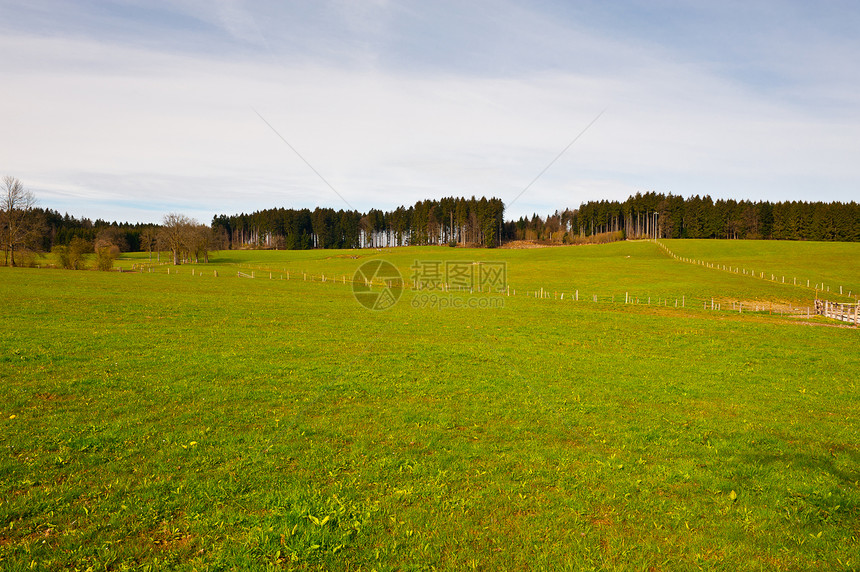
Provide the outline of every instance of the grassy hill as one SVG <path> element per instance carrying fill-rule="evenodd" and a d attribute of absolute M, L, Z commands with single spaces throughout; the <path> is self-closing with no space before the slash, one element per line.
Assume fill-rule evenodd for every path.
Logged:
<path fill-rule="evenodd" d="M 776 281 L 798 284 L 805 287 L 807 283 L 814 289 L 816 285 L 821 285 L 832 295 L 838 294 L 841 286 L 846 297 L 850 291 L 854 298 L 860 298 L 860 267 L 857 263 L 860 258 L 860 245 L 853 243 L 828 243 L 814 242 L 745 240 L 733 241 L 695 240 L 660 240 L 676 255 L 722 265 L 737 267 L 759 274 L 764 273 L 766 280 L 774 275 Z"/>

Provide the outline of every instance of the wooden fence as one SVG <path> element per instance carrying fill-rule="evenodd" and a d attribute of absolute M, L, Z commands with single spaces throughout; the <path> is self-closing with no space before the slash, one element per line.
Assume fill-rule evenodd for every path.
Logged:
<path fill-rule="evenodd" d="M 781 275 L 774 274 L 771 272 L 758 271 L 737 266 L 709 262 L 697 259 L 678 256 L 665 245 L 658 241 L 655 243 L 661 248 L 670 256 L 679 261 L 705 267 L 747 276 L 776 283 L 792 285 L 798 287 L 803 287 L 803 280 L 796 277 Z M 831 286 L 822 282 L 813 282 L 807 278 L 805 282 L 805 287 L 809 289 L 815 289 L 816 293 L 819 291 L 831 293 Z M 846 289 L 840 284 L 838 291 L 840 296 L 845 295 Z M 849 288 L 847 291 L 847 296 L 852 298 L 852 294 L 856 292 Z M 836 293 L 836 287 L 834 284 L 832 292 Z"/>
<path fill-rule="evenodd" d="M 860 303 L 845 303 L 816 299 L 813 307 L 797 308 L 789 305 L 764 301 L 746 302 L 717 298 L 695 298 L 684 295 L 678 296 L 660 296 L 612 293 L 603 294 L 583 293 L 576 289 L 564 291 L 539 288 L 535 290 L 520 290 L 520 296 L 576 302 L 584 301 L 683 308 L 742 313 L 749 312 L 788 315 L 797 317 L 819 315 L 838 320 L 860 327 Z M 517 296 L 518 292 L 508 285 L 503 289 L 485 288 L 479 285 L 475 287 L 459 287 L 445 283 L 434 284 L 435 288 L 428 288 L 426 284 L 401 279 L 400 286 L 405 289 L 412 288 L 418 291 L 435 293 L 447 292 L 499 294 L 506 296 Z M 365 286 L 386 285 L 382 279 L 366 280 L 355 280 L 345 275 L 338 280 L 337 275 L 316 275 L 292 270 L 294 276 L 301 274 L 303 281 L 364 284 Z M 250 274 L 237 270 L 237 278 L 256 278 L 255 268 L 261 271 L 261 278 L 267 271 L 270 279 L 291 280 L 291 272 L 285 268 L 273 272 L 271 268 L 256 267 L 249 265 L 235 265 L 249 270 Z M 138 271 L 159 272 L 159 267 L 138 265 Z M 190 275 L 204 276 L 204 269 L 191 267 Z M 179 274 L 179 269 L 167 266 L 167 274 Z M 219 272 L 213 271 L 213 276 L 217 278 Z"/>
<path fill-rule="evenodd" d="M 856 303 L 848 303 L 832 302 L 827 300 L 815 299 L 815 311 L 816 315 L 821 315 L 825 317 L 853 324 L 860 327 L 860 304 Z"/>

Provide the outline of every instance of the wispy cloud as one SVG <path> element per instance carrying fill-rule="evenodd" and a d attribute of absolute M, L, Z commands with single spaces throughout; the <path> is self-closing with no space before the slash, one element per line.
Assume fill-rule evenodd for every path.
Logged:
<path fill-rule="evenodd" d="M 42 12 L 11 4 L 22 25 L 0 36 L 2 86 L 0 169 L 25 180 L 46 205 L 103 218 L 146 216 L 146 202 L 207 220 L 214 214 L 278 206 L 343 206 L 305 164 L 275 139 L 252 110 L 257 108 L 355 208 L 392 207 L 431 196 L 458 195 L 513 197 L 603 108 L 608 113 L 517 202 L 509 217 L 573 206 L 590 199 L 620 198 L 639 190 L 760 199 L 855 200 L 860 173 L 853 153 L 860 141 L 860 106 L 853 96 L 860 84 L 856 71 L 830 61 L 835 55 L 856 54 L 856 39 L 837 33 L 806 51 L 786 42 L 791 34 L 779 27 L 762 30 L 767 40 L 752 39 L 741 22 L 737 34 L 752 64 L 726 50 L 707 19 L 727 28 L 731 14 L 679 3 L 668 9 L 630 2 L 645 18 L 631 22 L 598 5 L 541 12 L 520 3 L 435 4 L 393 1 L 362 4 L 343 2 L 265 4 L 224 0 L 216 4 L 187 0 L 174 9 L 159 1 L 148 5 L 149 21 L 133 23 L 121 14 L 141 9 L 141 2 L 120 2 L 109 13 L 87 8 L 65 27 Z M 169 35 L 162 20 L 171 9 L 179 22 L 196 22 L 188 37 Z M 661 37 L 659 29 L 687 29 L 703 38 L 701 47 Z M 131 27 L 140 41 L 118 41 L 115 27 Z M 780 26 L 797 28 L 800 10 Z M 797 58 L 793 63 L 780 60 L 780 52 Z M 49 21 L 49 34 L 36 31 Z M 157 31 L 168 35 L 159 47 Z"/>

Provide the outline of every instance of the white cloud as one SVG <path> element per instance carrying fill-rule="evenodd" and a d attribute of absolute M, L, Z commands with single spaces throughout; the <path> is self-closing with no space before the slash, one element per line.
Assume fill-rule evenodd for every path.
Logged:
<path fill-rule="evenodd" d="M 214 4 L 215 12 L 221 25 L 229 32 L 232 37 L 251 43 L 265 45 L 265 41 L 258 27 L 256 20 L 250 12 L 245 9 L 241 0 L 217 0 Z"/>
<path fill-rule="evenodd" d="M 463 67 L 387 65 L 377 59 L 403 6 L 382 3 L 357 16 L 344 10 L 353 3 L 330 3 L 356 36 L 370 38 L 361 56 L 334 64 L 329 58 L 281 52 L 277 47 L 230 54 L 167 51 L 102 41 L 96 38 L 7 34 L 0 37 L 2 86 L 0 170 L 22 178 L 46 206 L 96 218 L 158 220 L 163 212 L 179 210 L 205 221 L 217 213 L 233 213 L 277 206 L 346 208 L 345 204 L 255 115 L 260 112 L 356 209 L 391 208 L 429 197 L 487 195 L 510 201 L 604 108 L 607 113 L 509 210 L 508 217 L 573 207 L 586 200 L 621 199 L 638 190 L 760 199 L 855 200 L 860 170 L 852 154 L 860 141 L 860 107 L 843 91 L 852 81 L 851 73 L 821 84 L 796 84 L 785 99 L 701 63 L 668 58 L 666 45 L 639 49 L 630 42 L 576 29 L 573 39 L 565 36 L 566 24 L 522 9 L 495 18 L 499 30 L 517 23 L 524 27 L 519 39 L 546 34 L 540 49 L 595 55 L 568 67 L 551 65 L 526 72 L 512 64 L 512 74 L 474 73 Z M 211 10 L 191 1 L 183 9 L 222 27 L 233 39 L 253 45 L 280 45 L 266 22 L 239 3 L 225 0 Z M 816 106 L 820 101 L 840 101 L 840 111 Z"/>

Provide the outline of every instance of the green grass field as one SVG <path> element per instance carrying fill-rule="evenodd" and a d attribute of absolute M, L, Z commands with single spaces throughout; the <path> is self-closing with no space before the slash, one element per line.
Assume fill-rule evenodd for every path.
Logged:
<path fill-rule="evenodd" d="M 468 250 L 444 247 L 421 247 L 373 250 L 321 251 L 228 251 L 201 271 L 236 276 L 236 271 L 259 272 L 264 276 L 317 279 L 326 274 L 329 280 L 351 280 L 357 267 L 368 260 L 383 259 L 396 265 L 405 279 L 409 280 L 416 260 L 507 262 L 507 281 L 518 296 L 540 294 L 541 287 L 550 298 L 565 293 L 568 299 L 578 291 L 581 299 L 597 297 L 599 301 L 623 301 L 626 295 L 645 304 L 650 297 L 652 304 L 690 300 L 689 307 L 700 307 L 714 299 L 729 308 L 733 302 L 743 302 L 746 308 L 780 306 L 787 310 L 805 310 L 816 297 L 815 284 L 833 284 L 832 292 L 822 292 L 821 296 L 835 301 L 852 302 L 860 297 L 860 245 L 852 243 L 802 243 L 758 241 L 663 240 L 665 244 L 680 256 L 767 273 L 767 279 L 676 261 L 651 242 L 625 242 L 606 245 L 517 250 Z M 148 255 L 127 255 L 117 263 L 122 269 L 148 262 Z M 167 265 L 154 265 L 153 272 L 167 272 Z M 190 268 L 172 268 L 171 272 L 192 273 Z M 781 276 L 788 276 L 787 283 L 781 283 Z M 768 279 L 771 275 L 779 276 L 775 282 Z M 839 295 L 840 284 L 844 295 Z"/>
<path fill-rule="evenodd" d="M 773 276 L 778 281 L 797 285 L 806 288 L 807 282 L 813 290 L 817 284 L 826 292 L 821 295 L 837 298 L 841 287 L 844 295 L 852 294 L 852 298 L 860 298 L 860 250 L 855 243 L 827 243 L 784 241 L 763 241 L 753 240 L 731 241 L 695 240 L 660 240 L 679 256 L 700 260 L 716 264 L 738 267 L 760 275 L 764 273 L 767 280 Z"/>
<path fill-rule="evenodd" d="M 824 319 L 725 310 L 733 300 L 809 305 L 815 291 L 676 261 L 651 242 L 632 242 L 598 246 L 514 251 L 412 248 L 381 251 L 223 252 L 210 265 L 158 266 L 141 274 L 0 268 L 0 294 L 4 300 L 0 352 L 0 569 L 153 569 L 490 570 L 573 569 L 853 570 L 860 567 L 859 331 Z M 370 312 L 357 303 L 347 282 L 361 262 L 378 258 L 392 261 L 407 278 L 414 260 L 504 261 L 513 295 L 450 292 L 438 295 L 461 309 L 413 303 L 421 294 L 405 290 L 399 303 L 385 312 Z M 843 285 L 856 284 L 860 245 L 813 244 L 764 256 L 750 243 L 666 241 L 676 253 L 722 264 L 747 263 Z M 697 301 L 682 309 L 656 303 L 681 296 Z M 713 297 L 725 302 L 718 313 L 697 304 Z M 125 268 L 149 258 L 136 253 L 118 261 Z M 495 301 L 491 308 L 464 302 L 478 299 Z M 534 298 L 541 287 L 550 298 Z"/>

